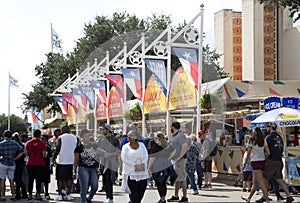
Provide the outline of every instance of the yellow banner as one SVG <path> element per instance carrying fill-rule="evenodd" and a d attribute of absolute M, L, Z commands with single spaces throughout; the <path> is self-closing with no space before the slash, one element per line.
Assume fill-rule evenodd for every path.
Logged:
<path fill-rule="evenodd" d="M 144 96 L 144 102 L 143 106 L 144 114 L 151 113 L 159 112 L 167 110 L 166 109 L 166 97 L 157 83 L 154 77 L 152 76 L 151 75 L 147 84 Z"/>
<path fill-rule="evenodd" d="M 76 113 L 72 105 L 69 105 L 68 108 L 67 119 L 68 125 L 71 125 L 76 124 Z"/>
<path fill-rule="evenodd" d="M 196 105 L 196 91 L 194 86 L 189 82 L 188 77 L 186 73 L 183 68 L 184 67 L 179 67 L 174 74 L 172 79 L 170 91 L 169 96 L 169 110 L 180 109 L 184 108 L 195 107 Z"/>
<path fill-rule="evenodd" d="M 86 112 L 83 107 L 82 108 L 79 104 L 78 106 L 77 119 L 78 124 L 79 123 L 82 123 L 86 121 Z"/>
<path fill-rule="evenodd" d="M 296 119 L 300 118 L 300 115 L 298 114 L 281 114 L 279 115 L 282 119 L 286 120 L 291 119 Z"/>

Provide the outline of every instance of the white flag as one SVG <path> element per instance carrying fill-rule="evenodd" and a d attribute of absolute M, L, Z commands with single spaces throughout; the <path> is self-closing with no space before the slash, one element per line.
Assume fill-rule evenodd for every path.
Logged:
<path fill-rule="evenodd" d="M 14 78 L 9 74 L 9 85 L 12 87 L 18 87 L 18 80 Z"/>
<path fill-rule="evenodd" d="M 62 44 L 62 40 L 59 34 L 53 29 L 52 30 L 52 47 L 56 48 L 57 50 L 61 52 L 63 51 Z"/>

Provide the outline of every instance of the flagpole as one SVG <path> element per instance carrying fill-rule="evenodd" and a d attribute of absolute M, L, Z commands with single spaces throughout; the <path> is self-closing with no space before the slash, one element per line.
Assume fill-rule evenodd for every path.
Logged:
<path fill-rule="evenodd" d="M 10 73 L 8 73 L 8 77 L 9 75 L 8 80 L 8 128 L 6 129 L 10 130 Z"/>
<path fill-rule="evenodd" d="M 51 36 L 50 34 L 51 38 L 51 53 L 53 53 L 53 32 L 52 23 L 50 23 L 51 29 Z"/>
<path fill-rule="evenodd" d="M 200 26 L 200 31 L 199 44 L 198 67 L 198 86 L 197 103 L 196 101 L 197 109 L 197 118 L 196 133 L 200 130 L 201 126 L 201 105 L 199 105 L 199 101 L 201 97 L 201 92 L 202 78 L 203 60 L 203 18 L 204 8 L 204 4 L 201 4 L 200 7 L 201 12 L 200 19 L 201 17 Z"/>

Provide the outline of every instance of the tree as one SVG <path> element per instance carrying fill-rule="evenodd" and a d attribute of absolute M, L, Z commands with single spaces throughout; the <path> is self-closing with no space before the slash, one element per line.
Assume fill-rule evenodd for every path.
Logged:
<path fill-rule="evenodd" d="M 27 132 L 26 124 L 25 120 L 13 114 L 10 117 L 10 121 L 11 131 L 14 132 Z M 0 115 L 0 131 L 1 135 L 2 135 L 4 131 L 8 129 L 8 118 L 5 114 L 1 114 L 3 115 Z"/>
<path fill-rule="evenodd" d="M 300 18 L 300 1 L 298 0 L 260 0 L 260 3 L 267 3 L 274 4 L 278 6 L 280 6 L 284 8 L 288 8 L 290 12 L 291 12 L 290 17 L 294 18 L 294 21 L 298 21 Z"/>

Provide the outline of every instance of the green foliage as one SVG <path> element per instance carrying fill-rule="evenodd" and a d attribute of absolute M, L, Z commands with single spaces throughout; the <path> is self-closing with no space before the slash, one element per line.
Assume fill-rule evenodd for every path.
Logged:
<path fill-rule="evenodd" d="M 132 106 L 132 108 L 125 111 L 124 110 L 123 116 L 124 118 L 132 120 L 136 120 L 141 119 L 142 113 L 141 107 L 138 101 L 133 108 Z"/>
<path fill-rule="evenodd" d="M 294 18 L 294 21 L 296 21 L 300 20 L 300 1 L 298 0 L 260 0 L 260 3 L 267 3 L 276 5 L 284 8 L 288 8 L 290 12 L 291 12 L 290 17 Z"/>
<path fill-rule="evenodd" d="M 203 94 L 199 101 L 199 106 L 200 104 L 203 109 L 205 109 L 210 110 L 212 107 L 217 109 L 221 109 L 222 105 L 220 98 L 217 94 L 211 94 L 207 92 L 204 93 L 206 94 Z"/>
<path fill-rule="evenodd" d="M 27 132 L 26 125 L 26 124 L 25 120 L 13 114 L 10 117 L 10 128 L 12 132 Z M 1 136 L 3 132 L 8 129 L 8 118 L 5 114 L 1 114 L 3 115 L 0 115 L 0 130 Z"/>

